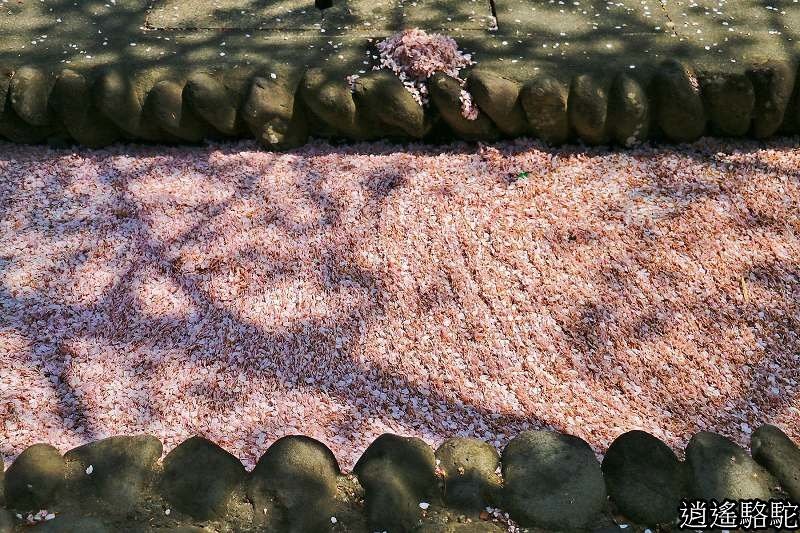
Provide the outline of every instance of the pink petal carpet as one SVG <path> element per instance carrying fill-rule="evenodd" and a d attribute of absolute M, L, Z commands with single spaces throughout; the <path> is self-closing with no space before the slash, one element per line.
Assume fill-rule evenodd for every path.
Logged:
<path fill-rule="evenodd" d="M 758 423 L 773 422 L 800 440 L 800 152 L 795 138 L 766 144 L 704 140 L 692 145 L 613 151 L 580 148 L 550 149 L 532 142 L 478 146 L 311 145 L 289 153 L 267 153 L 250 143 L 183 148 L 121 146 L 99 151 L 75 151 L 0 144 L 0 452 L 7 464 L 29 444 L 48 441 L 62 450 L 112 434 L 151 433 L 163 439 L 167 451 L 192 434 L 206 435 L 251 466 L 276 438 L 301 432 L 327 443 L 347 470 L 375 437 L 386 431 L 422 437 L 433 445 L 453 435 L 475 436 L 501 447 L 522 429 L 549 427 L 581 436 L 601 455 L 615 437 L 631 428 L 648 430 L 678 450 L 699 430 L 719 431 L 745 446 Z"/>

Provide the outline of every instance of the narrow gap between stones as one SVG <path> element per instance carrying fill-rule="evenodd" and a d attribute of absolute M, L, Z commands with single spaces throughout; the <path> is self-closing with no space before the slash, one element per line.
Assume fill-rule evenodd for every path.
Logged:
<path fill-rule="evenodd" d="M 495 26 L 499 26 L 497 18 L 497 12 L 496 7 L 495 0 L 489 0 L 492 17 L 493 17 L 495 22 Z"/>

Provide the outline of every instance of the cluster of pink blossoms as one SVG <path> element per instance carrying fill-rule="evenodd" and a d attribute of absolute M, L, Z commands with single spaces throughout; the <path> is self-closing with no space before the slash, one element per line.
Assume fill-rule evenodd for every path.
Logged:
<path fill-rule="evenodd" d="M 376 44 L 379 54 L 379 65 L 374 66 L 372 70 L 388 69 L 395 73 L 417 102 L 424 107 L 429 103 L 429 96 L 426 82 L 435 72 L 442 72 L 458 80 L 463 86 L 466 82 L 458 76 L 461 69 L 475 64 L 470 55 L 460 51 L 455 40 L 450 37 L 436 33 L 430 34 L 417 28 L 403 30 Z M 470 94 L 463 89 L 460 96 L 462 115 L 471 120 L 477 119 L 478 111 L 473 102 Z M 351 76 L 347 81 L 352 84 L 355 78 Z"/>

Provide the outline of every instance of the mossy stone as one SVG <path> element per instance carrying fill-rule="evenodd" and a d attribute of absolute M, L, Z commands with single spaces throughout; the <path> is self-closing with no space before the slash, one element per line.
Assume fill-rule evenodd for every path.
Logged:
<path fill-rule="evenodd" d="M 97 502 L 101 502 L 103 513 L 127 514 L 143 500 L 145 487 L 153 477 L 155 464 L 161 456 L 163 449 L 161 442 L 155 436 L 140 435 L 136 436 L 116 436 L 89 443 L 71 450 L 64 455 L 68 468 L 68 479 L 69 495 L 79 503 L 90 506 Z M 91 466 L 91 473 L 85 472 Z"/>
<path fill-rule="evenodd" d="M 269 148 L 284 149 L 295 147 L 305 143 L 308 136 L 307 124 L 299 100 L 295 101 L 294 86 L 290 83 L 277 81 L 267 77 L 256 76 L 252 81 L 249 92 L 242 110 L 243 119 L 248 125 L 252 133 L 260 143 Z"/>
<path fill-rule="evenodd" d="M 373 119 L 378 130 L 366 133 L 371 136 L 375 135 L 384 137 L 398 135 L 419 139 L 427 133 L 430 125 L 426 118 L 423 108 L 414 99 L 396 75 L 385 71 L 372 71 L 357 79 L 354 84 L 354 97 L 359 112 Z"/>
<path fill-rule="evenodd" d="M 564 143 L 568 140 L 570 132 L 567 103 L 569 95 L 569 90 L 562 82 L 555 78 L 547 75 L 540 75 L 523 86 L 520 95 L 520 100 L 531 129 L 537 137 L 550 144 L 556 145 Z"/>
<path fill-rule="evenodd" d="M 288 524 L 287 531 L 299 533 L 329 530 L 340 469 L 333 453 L 322 443 L 306 436 L 292 435 L 277 440 L 264 454 L 259 460 L 248 481 L 248 494 L 257 511 L 275 505 L 283 516 L 283 522 Z"/>
<path fill-rule="evenodd" d="M 183 98 L 183 85 L 175 81 L 167 80 L 161 80 L 149 91 L 144 108 L 145 117 L 154 121 L 163 130 L 183 141 L 198 143 L 211 134 L 211 129 L 194 114 Z"/>
<path fill-rule="evenodd" d="M 44 142 L 50 137 L 57 133 L 57 128 L 50 126 L 35 126 L 31 125 L 20 118 L 10 108 L 10 103 L 7 103 L 6 113 L 0 114 L 0 136 L 18 144 L 36 144 Z"/>
<path fill-rule="evenodd" d="M 474 70 L 467 79 L 467 88 L 480 110 L 486 114 L 503 134 L 509 137 L 517 137 L 525 134 L 528 129 L 527 120 L 520 101 L 521 84 L 513 80 L 496 73 L 485 70 Z"/>
<path fill-rule="evenodd" d="M 795 66 L 789 62 L 768 59 L 756 62 L 747 69 L 746 73 L 753 85 L 755 96 L 751 134 L 758 139 L 763 139 L 776 133 L 784 120 L 784 115 L 791 98 L 795 82 L 796 74 Z"/>
<path fill-rule="evenodd" d="M 163 470 L 160 484 L 163 495 L 177 510 L 200 520 L 216 519 L 225 516 L 232 495 L 241 485 L 245 479 L 246 473 L 244 467 L 238 459 L 212 442 L 200 437 L 192 437 L 179 445 L 166 456 L 163 462 Z"/>
<path fill-rule="evenodd" d="M 750 128 L 755 101 L 755 92 L 751 81 L 744 73 L 716 73 L 702 77 L 703 95 L 713 133 L 725 136 L 741 136 L 747 134 Z"/>
<path fill-rule="evenodd" d="M 23 66 L 15 71 L 9 87 L 9 95 L 12 107 L 18 116 L 27 123 L 34 126 L 46 126 L 51 125 L 53 117 L 48 104 L 53 82 L 41 69 L 29 66 Z"/>
<path fill-rule="evenodd" d="M 492 522 L 484 521 L 476 521 L 474 522 L 439 524 L 422 524 L 413 531 L 416 533 L 501 533 L 507 530 Z"/>
<path fill-rule="evenodd" d="M 23 512 L 46 509 L 56 502 L 56 498 L 65 481 L 65 461 L 57 449 L 47 444 L 36 444 L 29 447 L 18 456 L 5 473 L 5 494 L 8 507 Z"/>
<path fill-rule="evenodd" d="M 112 529 L 96 518 L 70 514 L 57 516 L 53 519 L 42 523 L 31 530 L 36 533 L 112 533 Z"/>
<path fill-rule="evenodd" d="M 180 526 L 176 527 L 166 527 L 155 530 L 159 533 L 211 533 L 209 530 L 201 527 L 193 526 Z"/>
<path fill-rule="evenodd" d="M 692 68 L 679 61 L 671 59 L 661 63 L 656 72 L 652 81 L 655 104 L 655 114 L 657 123 L 661 130 L 668 139 L 675 142 L 691 142 L 698 139 L 705 132 L 706 122 L 706 115 L 701 94 L 699 81 Z"/>
<path fill-rule="evenodd" d="M 781 488 L 787 492 L 793 500 L 800 502 L 800 448 L 782 431 L 774 425 L 765 424 L 758 428 L 751 436 L 751 449 L 753 458 L 773 475 L 779 481 Z"/>
<path fill-rule="evenodd" d="M 600 466 L 590 446 L 578 437 L 545 430 L 523 432 L 508 443 L 502 454 L 502 470 L 505 483 L 503 491 L 503 506 L 521 526 L 560 530 L 585 529 L 598 519 L 606 503 L 606 490 Z"/>
<path fill-rule="evenodd" d="M 608 93 L 607 82 L 590 74 L 580 74 L 573 79 L 570 90 L 568 111 L 571 126 L 581 140 L 590 145 L 597 145 L 607 143 L 609 139 L 606 129 L 608 102 Z"/>
<path fill-rule="evenodd" d="M 13 533 L 15 529 L 15 522 L 14 517 L 12 513 L 4 509 L 0 509 L 0 533 Z"/>
<path fill-rule="evenodd" d="M 644 89 L 638 81 L 627 75 L 622 73 L 616 76 L 610 87 L 607 115 L 607 122 L 610 135 L 615 142 L 624 146 L 631 146 L 647 138 L 649 133 L 650 111 L 649 99 Z"/>
<path fill-rule="evenodd" d="M 98 110 L 131 138 L 156 142 L 173 141 L 178 140 L 161 130 L 155 122 L 148 120 L 142 120 L 143 106 L 149 91 L 157 82 L 157 71 L 129 72 L 120 68 L 110 68 L 99 75 L 92 87 L 93 100 Z"/>
<path fill-rule="evenodd" d="M 9 68 L 5 67 L 0 67 L 0 116 L 5 109 L 9 91 L 11 80 L 13 76 L 13 70 Z"/>
<path fill-rule="evenodd" d="M 119 129 L 108 119 L 97 110 L 92 101 L 89 81 L 82 75 L 70 69 L 65 69 L 59 74 L 54 85 L 50 99 L 50 104 L 67 131 L 72 138 L 82 145 L 93 148 L 106 146 L 115 142 L 120 138 Z"/>
<path fill-rule="evenodd" d="M 220 133 L 229 136 L 236 135 L 240 130 L 238 118 L 238 112 L 239 98 L 234 91 L 229 90 L 221 80 L 209 73 L 200 71 L 191 74 L 188 78 L 183 91 L 184 99 L 192 110 Z"/>
<path fill-rule="evenodd" d="M 11 68 L 0 68 L 0 136 L 17 143 L 38 143 L 44 141 L 54 132 L 54 128 L 50 126 L 35 126 L 28 123 L 23 120 L 17 115 L 12 106 L 10 95 L 11 81 L 14 75 L 14 71 Z"/>
<path fill-rule="evenodd" d="M 307 69 L 300 86 L 300 94 L 304 102 L 313 115 L 319 118 L 324 125 L 329 135 L 342 135 L 357 139 L 364 136 L 358 118 L 357 108 L 350 89 L 343 80 L 333 79 L 321 69 L 317 68 Z"/>
<path fill-rule="evenodd" d="M 458 138 L 471 141 L 477 141 L 481 140 L 489 141 L 499 138 L 499 132 L 487 115 L 478 109 L 477 117 L 473 120 L 464 117 L 462 110 L 461 95 L 462 87 L 456 79 L 443 73 L 438 72 L 429 79 L 429 91 L 431 100 L 444 120 Z"/>
<path fill-rule="evenodd" d="M 608 493 L 621 513 L 637 523 L 650 526 L 669 523 L 677 517 L 680 499 L 685 496 L 683 466 L 671 449 L 657 438 L 643 431 L 630 431 L 618 437 L 610 446 L 602 462 L 602 469 Z"/>
<path fill-rule="evenodd" d="M 500 457 L 495 447 L 478 439 L 466 438 L 451 438 L 440 445 L 435 455 L 444 474 L 445 500 L 447 505 L 464 511 L 479 512 L 493 503 L 494 497 L 501 484 L 496 472 L 500 464 Z"/>
<path fill-rule="evenodd" d="M 419 504 L 423 502 L 434 504 L 441 502 L 439 482 L 436 472 L 435 457 L 432 449 L 421 439 L 387 434 L 383 434 L 370 445 L 360 458 L 353 469 L 365 491 L 366 508 L 369 524 L 372 529 L 404 532 L 413 530 L 418 524 L 421 511 Z"/>
<path fill-rule="evenodd" d="M 769 500 L 772 494 L 771 490 L 774 485 L 774 479 L 740 447 L 726 437 L 711 432 L 700 432 L 693 436 L 686 448 L 686 462 L 688 467 L 690 496 L 696 498 L 721 501 L 725 499 L 754 499 Z"/>

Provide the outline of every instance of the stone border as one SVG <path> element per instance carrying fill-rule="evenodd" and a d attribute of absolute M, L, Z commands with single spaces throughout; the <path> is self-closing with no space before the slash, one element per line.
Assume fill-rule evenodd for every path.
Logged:
<path fill-rule="evenodd" d="M 284 149 L 303 145 L 311 136 L 354 141 L 384 139 L 400 141 L 461 139 L 471 141 L 490 141 L 502 138 L 535 137 L 552 144 L 580 141 L 590 145 L 610 144 L 629 146 L 648 139 L 690 143 L 703 135 L 765 137 L 799 132 L 800 114 L 796 84 L 797 61 L 759 60 L 733 70 L 729 65 L 712 71 L 698 69 L 687 63 L 671 59 L 654 66 L 633 71 L 567 74 L 542 72 L 531 79 L 519 81 L 490 70 L 472 70 L 466 84 L 480 111 L 474 121 L 461 116 L 460 86 L 454 79 L 439 73 L 429 80 L 431 103 L 427 110 L 418 105 L 396 77 L 385 71 L 373 71 L 348 86 L 346 80 L 320 69 L 282 73 L 279 77 L 265 69 L 203 70 L 185 72 L 165 67 L 128 71 L 115 67 L 83 73 L 70 69 L 52 73 L 32 66 L 0 70 L 0 136 L 18 143 L 78 144 L 95 148 L 118 142 L 199 143 L 205 139 L 254 137 L 269 149 Z"/>
<path fill-rule="evenodd" d="M 57 532 L 165 531 L 285 531 L 289 532 L 368 531 L 446 533 L 508 531 L 508 516 L 520 526 L 549 530 L 621 531 L 617 522 L 648 527 L 675 525 L 681 498 L 723 499 L 800 499 L 800 448 L 775 426 L 765 424 L 751 435 L 752 456 L 726 437 L 708 432 L 697 433 L 689 442 L 682 462 L 662 441 L 643 431 L 629 431 L 613 441 L 601 464 L 588 444 L 577 437 L 548 430 L 526 431 L 510 441 L 500 455 L 494 447 L 477 439 L 455 438 L 446 441 L 434 452 L 422 439 L 383 434 L 365 450 L 349 476 L 343 475 L 333 453 L 322 443 L 306 436 L 286 436 L 273 443 L 250 472 L 232 455 L 201 436 L 187 439 L 163 458 L 160 440 L 148 435 L 113 437 L 83 445 L 62 455 L 48 444 L 33 445 L 20 454 L 4 474 L 0 470 L 0 505 L 0 533 L 28 530 L 23 522 L 39 522 L 32 531 Z"/>

